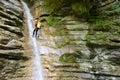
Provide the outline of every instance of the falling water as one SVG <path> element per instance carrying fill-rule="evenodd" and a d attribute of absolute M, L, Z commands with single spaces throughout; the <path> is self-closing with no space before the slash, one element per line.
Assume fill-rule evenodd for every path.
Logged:
<path fill-rule="evenodd" d="M 40 52 L 38 48 L 37 41 L 36 39 L 31 36 L 32 34 L 33 29 L 32 25 L 32 21 L 31 18 L 33 18 L 28 7 L 26 3 L 21 0 L 22 3 L 27 17 L 27 20 L 29 32 L 30 35 L 29 36 L 31 45 L 33 48 L 34 58 L 33 59 L 34 63 L 33 61 L 34 65 L 33 76 L 33 80 L 43 80 L 42 71 L 42 66 L 40 60 L 41 62 L 40 57 Z"/>

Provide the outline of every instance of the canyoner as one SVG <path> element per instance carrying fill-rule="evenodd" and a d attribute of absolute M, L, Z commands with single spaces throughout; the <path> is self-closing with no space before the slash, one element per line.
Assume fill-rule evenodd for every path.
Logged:
<path fill-rule="evenodd" d="M 34 27 L 35 27 L 33 31 L 33 36 L 32 34 L 33 38 L 35 35 L 36 38 L 39 37 L 39 33 L 38 35 L 39 29 L 41 29 L 42 22 L 41 24 L 40 19 L 39 21 L 37 17 L 34 22 Z"/>

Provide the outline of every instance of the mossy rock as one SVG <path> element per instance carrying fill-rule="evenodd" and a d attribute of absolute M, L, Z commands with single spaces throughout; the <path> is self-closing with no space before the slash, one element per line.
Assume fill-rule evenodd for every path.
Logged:
<path fill-rule="evenodd" d="M 62 55 L 59 59 L 61 62 L 72 63 L 76 62 L 76 56 L 75 58 L 74 54 L 68 53 L 66 53 Z"/>
<path fill-rule="evenodd" d="M 70 42 L 69 38 L 63 38 L 61 39 L 55 40 L 55 45 L 56 43 L 57 48 L 61 48 L 64 47 L 64 46 L 69 44 Z"/>
<path fill-rule="evenodd" d="M 91 24 L 91 28 L 96 31 L 107 31 L 111 30 L 111 27 L 116 24 L 112 21 L 108 20 L 101 20 L 99 19 L 97 20 L 93 23 Z"/>

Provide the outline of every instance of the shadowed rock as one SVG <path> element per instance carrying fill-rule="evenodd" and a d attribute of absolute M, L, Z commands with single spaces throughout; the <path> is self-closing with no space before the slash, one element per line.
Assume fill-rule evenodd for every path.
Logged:
<path fill-rule="evenodd" d="M 23 36 L 23 34 L 20 29 L 20 28 L 15 27 L 7 25 L 2 24 L 1 23 L 0 28 L 7 30 L 20 36 Z"/>

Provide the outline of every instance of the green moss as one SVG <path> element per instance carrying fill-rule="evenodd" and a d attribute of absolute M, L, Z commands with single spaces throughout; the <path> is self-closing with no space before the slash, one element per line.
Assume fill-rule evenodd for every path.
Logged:
<path fill-rule="evenodd" d="M 45 6 L 49 13 L 53 14 L 57 14 L 55 13 L 65 15 L 70 15 L 71 14 L 80 16 L 83 15 L 89 14 L 89 10 L 91 9 L 91 4 L 90 0 L 59 0 L 61 1 L 57 0 L 44 0 L 43 2 Z M 67 13 L 69 14 L 66 14 Z"/>
<path fill-rule="evenodd" d="M 58 25 L 55 27 L 55 31 L 53 32 L 52 33 L 53 36 L 64 36 L 68 35 L 68 31 L 64 25 Z"/>
<path fill-rule="evenodd" d="M 91 36 L 89 35 L 86 36 L 86 41 L 90 42 L 89 41 L 91 40 Z"/>
<path fill-rule="evenodd" d="M 63 39 L 59 39 L 55 41 L 55 43 L 58 49 L 59 48 L 60 48 L 70 43 L 70 39 L 68 38 L 61 38 Z"/>
<path fill-rule="evenodd" d="M 115 32 L 117 31 L 113 32 L 112 31 L 112 35 L 119 35 L 119 32 Z"/>
<path fill-rule="evenodd" d="M 66 53 L 62 55 L 59 59 L 61 62 L 72 63 L 76 62 L 76 58 L 75 58 L 74 54 Z"/>
<path fill-rule="evenodd" d="M 60 24 L 61 21 L 58 19 L 50 15 L 51 16 L 48 16 L 46 20 L 47 24 L 54 27 L 59 24 Z"/>
<path fill-rule="evenodd" d="M 106 30 L 107 30 L 107 31 L 111 29 L 112 25 L 116 24 L 112 21 L 108 20 L 99 20 L 101 19 L 97 20 L 91 24 L 91 27 L 96 30 L 104 30 L 102 31 Z"/>
<path fill-rule="evenodd" d="M 54 33 L 53 31 L 53 36 L 64 36 L 68 34 L 68 31 L 63 29 L 61 30 L 62 29 L 57 29 Z"/>
<path fill-rule="evenodd" d="M 103 13 L 106 15 L 112 15 L 110 16 L 116 15 L 120 15 L 119 12 L 120 14 L 120 1 L 115 4 L 107 8 L 107 10 Z"/>
<path fill-rule="evenodd" d="M 91 8 L 91 5 L 89 0 L 81 0 L 78 2 L 72 3 L 72 8 L 74 12 L 74 14 L 79 15 L 77 16 L 88 17 L 89 16 L 89 12 Z"/>
<path fill-rule="evenodd" d="M 120 8 L 117 8 L 117 9 L 109 11 L 104 12 L 108 15 L 117 15 L 115 14 L 119 15 L 120 11 Z"/>
<path fill-rule="evenodd" d="M 86 39 L 87 39 L 88 42 L 91 42 L 92 41 L 99 44 L 110 44 L 111 43 L 110 39 L 116 36 L 118 36 L 118 32 L 108 32 L 98 31 L 100 32 L 97 31 L 95 32 L 93 33 L 95 34 L 89 35 L 88 35 Z"/>

